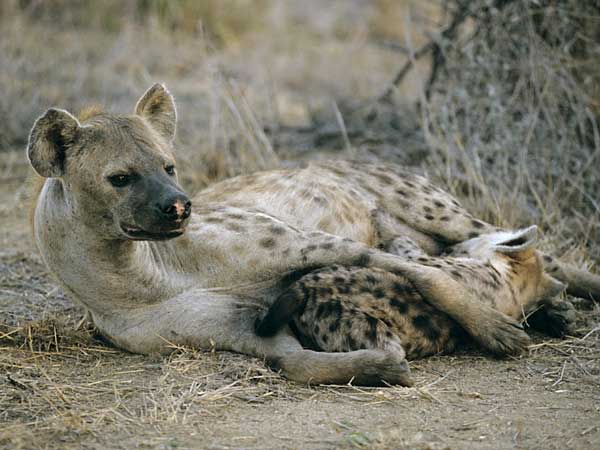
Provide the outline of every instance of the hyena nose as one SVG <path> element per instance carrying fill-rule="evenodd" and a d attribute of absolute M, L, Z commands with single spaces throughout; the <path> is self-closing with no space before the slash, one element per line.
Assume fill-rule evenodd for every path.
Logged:
<path fill-rule="evenodd" d="M 190 216 L 192 203 L 187 197 L 178 197 L 180 198 L 172 199 L 159 208 L 167 220 L 173 221 L 184 220 Z"/>

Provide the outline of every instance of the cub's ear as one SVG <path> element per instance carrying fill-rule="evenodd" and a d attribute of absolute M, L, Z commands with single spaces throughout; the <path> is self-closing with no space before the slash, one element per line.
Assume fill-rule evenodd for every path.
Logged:
<path fill-rule="evenodd" d="M 174 98 L 169 92 L 163 84 L 156 83 L 144 93 L 144 94 L 138 101 L 135 108 L 135 114 L 136 114 L 146 119 L 154 129 L 158 132 L 169 142 L 173 141 L 176 131 L 177 113 Z"/>
<path fill-rule="evenodd" d="M 494 249 L 499 252 L 506 254 L 518 260 L 524 260 L 529 258 L 534 255 L 535 251 L 534 247 L 537 241 L 538 235 L 538 227 L 534 225 L 524 229 L 502 233 L 502 238 L 494 243 Z"/>
<path fill-rule="evenodd" d="M 77 138 L 80 127 L 79 121 L 67 111 L 54 108 L 50 108 L 46 113 L 36 120 L 31 131 L 27 148 L 27 155 L 30 162 L 35 171 L 42 177 L 61 177 L 64 173 L 64 163 L 69 149 Z"/>

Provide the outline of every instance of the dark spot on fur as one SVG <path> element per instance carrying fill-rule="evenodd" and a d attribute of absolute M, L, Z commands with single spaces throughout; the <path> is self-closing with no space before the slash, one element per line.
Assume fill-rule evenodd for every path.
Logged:
<path fill-rule="evenodd" d="M 317 246 L 313 244 L 312 244 L 305 247 L 305 251 L 307 252 L 311 252 L 315 250 L 316 250 Z"/>
<path fill-rule="evenodd" d="M 432 208 L 431 208 L 428 206 L 424 206 L 423 209 L 424 212 L 427 213 L 432 213 Z"/>
<path fill-rule="evenodd" d="M 378 175 L 374 175 L 383 183 L 386 184 L 390 184 L 393 182 L 392 178 L 387 175 L 381 174 L 376 174 Z"/>
<path fill-rule="evenodd" d="M 260 240 L 259 241 L 259 245 L 264 248 L 272 248 L 276 246 L 276 242 L 275 239 L 271 238 L 264 238 Z"/>
<path fill-rule="evenodd" d="M 353 337 L 352 336 L 348 336 L 347 341 L 349 350 L 356 350 L 357 348 L 357 344 Z"/>
<path fill-rule="evenodd" d="M 345 284 L 338 285 L 337 288 L 339 293 L 342 294 L 346 295 L 351 293 L 351 287 L 349 284 L 345 283 Z"/>
<path fill-rule="evenodd" d="M 450 219 L 450 217 L 445 215 L 445 216 L 440 217 L 440 219 L 438 220 L 445 222 L 449 221 Z"/>
<path fill-rule="evenodd" d="M 334 246 L 334 244 L 330 242 L 326 242 L 319 245 L 320 248 L 322 249 L 329 250 L 333 248 Z"/>
<path fill-rule="evenodd" d="M 468 234 L 468 236 L 470 239 L 478 237 L 480 234 L 477 232 L 472 232 Z"/>
<path fill-rule="evenodd" d="M 355 265 L 359 267 L 367 267 L 371 260 L 371 255 L 367 252 L 363 252 L 356 260 Z"/>
<path fill-rule="evenodd" d="M 327 303 L 320 303 L 317 308 L 316 312 L 315 313 L 315 317 L 318 318 L 322 317 L 325 312 L 327 308 Z"/>
<path fill-rule="evenodd" d="M 377 284 L 377 280 L 376 277 L 371 274 L 367 274 L 365 278 L 365 282 L 373 285 Z"/>
<path fill-rule="evenodd" d="M 205 222 L 212 223 L 221 223 L 225 220 L 224 219 L 220 217 L 216 217 L 210 216 L 206 218 L 205 217 Z"/>
<path fill-rule="evenodd" d="M 438 200 L 434 200 L 434 205 L 439 208 L 444 208 L 445 206 L 446 205 L 442 202 Z"/>
<path fill-rule="evenodd" d="M 318 295 L 322 297 L 327 297 L 333 295 L 333 289 L 329 287 L 320 287 L 318 290 Z"/>
<path fill-rule="evenodd" d="M 286 231 L 284 227 L 276 225 L 272 225 L 269 229 L 271 233 L 272 233 L 276 235 L 281 235 L 285 234 Z"/>
<path fill-rule="evenodd" d="M 242 232 L 246 229 L 244 227 L 238 224 L 233 222 L 229 222 L 224 226 L 228 229 L 235 232 Z"/>
<path fill-rule="evenodd" d="M 392 298 L 388 301 L 391 307 L 396 309 L 399 313 L 404 314 L 408 311 L 408 305 L 404 302 L 397 298 Z"/>
<path fill-rule="evenodd" d="M 434 220 L 434 216 L 433 216 L 429 214 L 425 215 L 425 217 L 426 219 L 432 221 L 430 220 Z"/>
<path fill-rule="evenodd" d="M 549 255 L 545 255 L 544 254 L 543 259 L 546 263 L 551 263 L 552 261 L 552 257 L 549 256 Z"/>
<path fill-rule="evenodd" d="M 430 317 L 425 315 L 416 315 L 412 320 L 413 325 L 421 331 L 426 337 L 432 341 L 436 341 L 440 336 L 440 332 L 437 328 L 431 321 Z"/>
<path fill-rule="evenodd" d="M 395 192 L 401 196 L 404 197 L 408 197 L 409 195 L 410 194 L 401 189 L 396 189 Z"/>
<path fill-rule="evenodd" d="M 373 290 L 373 294 L 375 298 L 381 299 L 381 298 L 385 297 L 385 291 L 381 288 L 377 288 Z"/>
<path fill-rule="evenodd" d="M 463 277 L 461 273 L 457 270 L 451 270 L 451 274 L 455 277 L 459 279 L 462 279 Z"/>
<path fill-rule="evenodd" d="M 365 333 L 365 337 L 373 342 L 376 342 L 377 338 L 377 329 L 378 321 L 377 319 L 373 317 L 368 315 L 366 318 L 368 324 L 368 328 Z"/>
<path fill-rule="evenodd" d="M 339 327 L 339 323 L 336 321 L 334 321 L 330 323 L 329 327 L 329 331 L 332 333 L 337 331 Z"/>
<path fill-rule="evenodd" d="M 480 229 L 484 227 L 485 226 L 483 222 L 475 219 L 474 218 L 471 222 L 472 225 L 476 228 Z"/>

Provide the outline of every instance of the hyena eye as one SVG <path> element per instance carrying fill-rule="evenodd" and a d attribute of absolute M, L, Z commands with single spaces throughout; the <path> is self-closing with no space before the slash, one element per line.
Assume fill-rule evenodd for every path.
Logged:
<path fill-rule="evenodd" d="M 132 175 L 128 174 L 115 174 L 117 175 L 112 175 L 108 177 L 108 180 L 112 186 L 117 187 L 124 187 L 129 184 L 130 184 L 133 178 Z"/>
<path fill-rule="evenodd" d="M 166 173 L 171 176 L 175 175 L 175 166 L 173 165 L 169 165 L 165 167 L 165 169 Z"/>

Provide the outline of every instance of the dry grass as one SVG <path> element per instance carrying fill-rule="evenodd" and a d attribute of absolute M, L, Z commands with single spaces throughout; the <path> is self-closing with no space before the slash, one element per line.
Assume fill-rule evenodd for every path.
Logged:
<path fill-rule="evenodd" d="M 597 305 L 577 301 L 579 316 L 576 335 L 560 341 L 536 336 L 528 358 L 495 361 L 474 351 L 412 363 L 416 388 L 359 389 L 353 386 L 301 386 L 285 381 L 258 360 L 239 355 L 179 348 L 167 358 L 125 354 L 102 342 L 90 327 L 75 328 L 83 315 L 57 288 L 32 246 L 23 209 L 28 169 L 22 150 L 32 121 L 52 104 L 75 111 L 88 104 L 101 103 L 116 111 L 129 111 L 142 91 L 154 81 L 165 81 L 177 98 L 181 119 L 178 138 L 180 173 L 187 189 L 194 190 L 222 178 L 311 158 L 349 156 L 400 162 L 430 174 L 459 197 L 476 215 L 506 226 L 540 223 L 547 232 L 542 245 L 576 264 L 596 270 L 600 248 L 597 116 L 598 112 L 598 14 L 590 8 L 583 16 L 576 14 L 577 0 L 552 9 L 543 25 L 536 24 L 535 1 L 506 8 L 487 34 L 472 35 L 474 22 L 467 23 L 458 41 L 442 43 L 448 61 L 429 100 L 423 100 L 423 83 L 430 63 L 420 60 L 389 103 L 375 103 L 406 59 L 449 19 L 436 2 L 344 1 L 319 2 L 181 1 L 83 2 L 64 0 L 54 3 L 5 1 L 0 4 L 0 85 L 4 86 L 0 102 L 0 180 L 0 312 L 0 448 L 420 448 L 593 448 L 600 441 L 598 384 L 600 377 L 600 311 Z M 561 38 L 589 43 L 590 53 L 574 53 L 573 48 L 542 40 L 535 29 L 559 30 Z"/>
<path fill-rule="evenodd" d="M 483 2 L 472 2 L 471 8 L 480 21 L 490 21 L 479 33 L 475 30 L 457 41 L 442 43 L 448 61 L 435 87 L 432 100 L 427 104 L 428 142 L 434 150 L 429 166 L 457 194 L 468 199 L 468 205 L 482 217 L 505 226 L 518 226 L 536 223 L 552 236 L 552 243 L 559 253 L 571 252 L 574 247 L 582 247 L 593 260 L 599 259 L 600 223 L 600 178 L 597 168 L 600 156 L 599 102 L 600 68 L 596 54 L 600 46 L 597 23 L 600 19 L 600 7 L 575 1 L 560 2 L 512 2 L 496 13 L 481 11 Z"/>

